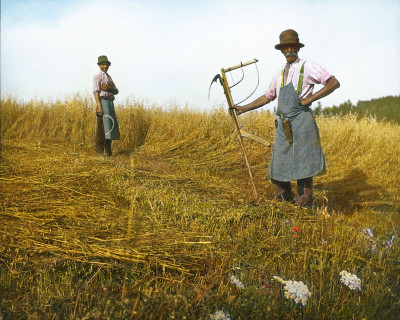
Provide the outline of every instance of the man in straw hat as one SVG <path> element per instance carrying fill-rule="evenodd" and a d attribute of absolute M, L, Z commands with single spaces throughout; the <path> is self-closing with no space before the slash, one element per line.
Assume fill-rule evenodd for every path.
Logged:
<path fill-rule="evenodd" d="M 98 65 L 100 69 L 100 72 L 94 76 L 93 90 L 96 103 L 97 125 L 95 140 L 95 150 L 99 153 L 104 154 L 107 156 L 112 156 L 111 145 L 112 140 L 119 140 L 120 136 L 118 122 L 116 116 L 113 102 L 114 100 L 114 96 L 119 92 L 111 77 L 107 72 L 111 64 L 106 55 L 98 56 Z"/>
<path fill-rule="evenodd" d="M 269 169 L 269 176 L 275 188 L 275 198 L 279 200 L 294 201 L 291 186 L 291 181 L 297 180 L 297 196 L 295 200 L 297 205 L 308 208 L 313 206 L 313 177 L 325 172 L 325 159 L 321 147 L 318 129 L 313 115 L 310 109 L 311 103 L 330 94 L 340 86 L 338 80 L 326 70 L 317 64 L 298 58 L 298 52 L 304 45 L 299 40 L 298 34 L 294 29 L 284 30 L 280 35 L 280 43 L 274 47 L 281 51 L 286 60 L 286 64 L 279 70 L 265 94 L 245 106 L 234 106 L 238 114 L 256 109 L 278 98 L 276 129 L 274 147 Z M 323 88 L 313 94 L 313 89 L 315 84 L 323 84 Z"/>

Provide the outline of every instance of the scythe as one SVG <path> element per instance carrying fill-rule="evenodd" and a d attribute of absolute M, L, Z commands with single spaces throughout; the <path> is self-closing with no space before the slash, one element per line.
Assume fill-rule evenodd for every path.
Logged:
<path fill-rule="evenodd" d="M 258 198 L 258 194 L 255 186 L 251 169 L 246 152 L 243 141 L 243 137 L 249 138 L 267 147 L 271 147 L 271 143 L 260 137 L 241 129 L 236 112 L 230 89 L 242 81 L 244 76 L 243 70 L 242 69 L 243 76 L 241 80 L 231 86 L 230 87 L 226 78 L 226 73 L 230 72 L 239 68 L 259 62 L 256 58 L 252 60 L 229 68 L 224 69 L 223 67 L 221 70 L 221 75 L 217 74 L 213 79 L 210 85 L 209 92 L 213 83 L 219 81 L 223 87 L 225 96 L 227 100 L 229 110 L 228 110 L 234 122 L 239 141 L 246 166 L 249 174 L 251 185 L 255 198 Z M 249 98 L 255 91 L 248 97 L 245 100 Z M 239 103 L 243 102 L 244 100 L 240 102 Z"/>

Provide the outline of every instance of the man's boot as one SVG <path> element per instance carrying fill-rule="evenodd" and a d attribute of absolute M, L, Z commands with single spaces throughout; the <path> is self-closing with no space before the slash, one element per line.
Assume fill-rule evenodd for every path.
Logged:
<path fill-rule="evenodd" d="M 299 179 L 297 182 L 297 190 L 298 194 L 296 200 L 296 204 L 302 207 L 311 209 L 313 206 L 313 188 L 312 186 L 313 182 L 313 178 L 311 177 L 309 178 L 303 179 Z"/>
<path fill-rule="evenodd" d="M 273 182 L 275 189 L 275 199 L 279 201 L 283 201 L 292 202 L 294 198 L 293 197 L 291 186 L 291 181 L 285 182 L 274 180 L 271 181 Z"/>

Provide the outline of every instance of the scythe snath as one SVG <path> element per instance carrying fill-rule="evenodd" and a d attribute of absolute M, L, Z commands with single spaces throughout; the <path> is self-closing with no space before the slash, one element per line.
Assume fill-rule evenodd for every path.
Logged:
<path fill-rule="evenodd" d="M 255 198 L 258 198 L 258 194 L 255 186 L 252 173 L 243 141 L 243 137 L 249 138 L 267 147 L 271 147 L 271 143 L 255 135 L 245 131 L 240 126 L 234 105 L 230 89 L 235 86 L 242 81 L 244 77 L 244 73 L 242 68 L 242 79 L 230 86 L 229 85 L 226 77 L 226 73 L 230 72 L 248 65 L 259 62 L 256 58 L 252 60 L 226 69 L 221 69 L 221 75 L 217 74 L 213 79 L 210 85 L 209 92 L 213 83 L 219 80 L 224 89 L 224 93 L 226 97 L 230 114 L 235 124 L 235 128 L 237 133 L 242 152 L 249 175 L 252 188 Z M 237 104 L 239 104 L 246 100 L 254 93 L 258 86 L 258 83 L 256 88 L 247 98 Z"/>

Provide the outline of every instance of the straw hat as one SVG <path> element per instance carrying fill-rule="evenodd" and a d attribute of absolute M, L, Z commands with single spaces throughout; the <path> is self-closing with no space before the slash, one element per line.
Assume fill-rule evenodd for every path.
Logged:
<path fill-rule="evenodd" d="M 301 42 L 300 44 L 298 34 L 295 30 L 289 29 L 282 32 L 279 37 L 280 39 L 280 43 L 274 46 L 278 50 L 280 50 L 282 46 L 290 44 L 295 44 L 299 46 L 300 48 L 305 46 Z"/>

